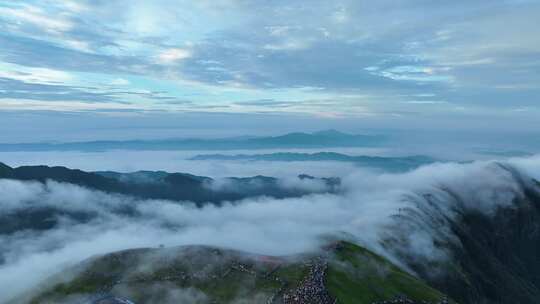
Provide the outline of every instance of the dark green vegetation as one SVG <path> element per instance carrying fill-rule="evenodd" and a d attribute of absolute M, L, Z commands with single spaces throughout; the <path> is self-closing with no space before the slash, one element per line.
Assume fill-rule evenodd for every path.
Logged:
<path fill-rule="evenodd" d="M 402 295 L 416 301 L 440 302 L 444 296 L 421 281 L 405 273 L 383 258 L 351 243 L 345 242 L 337 242 L 317 255 L 309 254 L 299 256 L 279 257 L 253 255 L 234 251 L 195 246 L 166 249 L 144 249 L 124 251 L 94 258 L 71 270 L 74 275 L 70 279 L 45 286 L 29 303 L 35 304 L 56 303 L 66 299 L 72 299 L 73 303 L 80 303 L 81 299 L 89 300 L 103 294 L 109 294 L 129 299 L 137 303 L 169 303 L 169 297 L 184 299 L 186 303 L 291 303 L 292 295 L 301 294 L 309 298 L 309 292 L 315 293 L 320 291 L 339 303 L 370 303 L 381 300 L 390 300 Z M 322 284 L 317 285 L 315 279 L 319 276 L 324 279 Z M 305 291 L 305 285 L 314 287 Z M 317 302 L 297 302 L 301 303 L 319 303 Z"/>
<path fill-rule="evenodd" d="M 425 156 L 388 157 L 368 156 L 352 156 L 344 154 L 332 152 L 302 153 L 285 152 L 283 153 L 260 154 L 248 155 L 244 154 L 232 155 L 214 154 L 198 155 L 192 158 L 192 160 L 240 160 L 263 161 L 330 161 L 349 162 L 354 163 L 360 166 L 383 169 L 387 171 L 405 171 L 414 169 L 418 167 L 436 162 L 438 160 Z"/>
<path fill-rule="evenodd" d="M 11 144 L 0 144 L 0 151 L 94 151 L 117 150 L 231 150 L 246 149 L 303 148 L 346 147 L 361 147 L 379 145 L 386 141 L 385 137 L 374 135 L 356 135 L 348 134 L 332 130 L 327 130 L 313 133 L 291 133 L 279 136 L 267 137 L 245 137 L 214 139 L 177 139 L 155 140 L 105 141 L 80 142 L 68 143 L 33 143 Z"/>

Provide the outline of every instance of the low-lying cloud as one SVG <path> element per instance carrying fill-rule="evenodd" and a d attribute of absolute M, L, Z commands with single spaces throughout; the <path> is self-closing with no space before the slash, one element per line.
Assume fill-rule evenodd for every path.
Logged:
<path fill-rule="evenodd" d="M 220 206 L 209 205 L 199 208 L 188 202 L 176 202 L 161 200 L 143 200 L 100 192 L 73 185 L 50 181 L 46 183 L 0 180 L 0 215 L 9 215 L 22 210 L 49 207 L 68 212 L 92 213 L 93 217 L 82 222 L 59 213 L 60 220 L 54 228 L 40 231 L 23 231 L 0 235 L 0 249 L 3 254 L 3 262 L 0 266 L 1 303 L 24 292 L 48 276 L 94 255 L 129 248 L 200 244 L 220 246 L 264 254 L 285 255 L 314 250 L 321 244 L 321 236 L 344 233 L 352 235 L 357 242 L 400 263 L 399 257 L 386 249 L 383 241 L 397 228 L 407 239 L 405 246 L 419 258 L 434 259 L 448 258 L 444 251 L 434 245 L 434 240 L 443 238 L 447 241 L 455 241 L 449 228 L 435 225 L 421 216 L 435 211 L 422 207 L 428 202 L 435 203 L 437 210 L 449 217 L 455 216 L 456 207 L 476 210 L 489 215 L 501 206 L 512 207 L 513 198 L 523 196 L 521 182 L 513 173 L 497 163 L 477 162 L 468 164 L 434 164 L 407 173 L 389 174 L 359 171 L 343 177 L 343 191 L 338 194 L 312 194 L 297 198 L 276 199 L 268 197 L 252 198 L 224 204 Z M 511 159 L 508 164 L 536 178 L 540 175 L 540 156 L 523 159 Z M 420 217 L 407 222 L 397 222 L 397 218 L 413 217 L 415 213 Z M 316 189 L 321 185 L 311 185 Z"/>
<path fill-rule="evenodd" d="M 340 177 L 351 173 L 359 169 L 352 163 L 329 161 L 319 161 L 281 162 L 267 161 L 254 163 L 253 161 L 188 160 L 194 156 L 205 152 L 203 151 L 115 151 L 83 152 L 71 151 L 61 152 L 57 151 L 47 152 L 0 152 L 0 160 L 8 165 L 15 167 L 25 165 L 37 165 L 64 166 L 89 171 L 103 171 L 132 172 L 140 170 L 176 172 L 182 172 L 215 178 L 236 177 L 246 177 L 260 175 L 279 177 L 288 177 L 300 174 L 306 174 L 314 176 Z M 353 155 L 377 155 L 379 150 L 359 148 L 361 149 L 326 149 L 325 151 L 347 152 Z M 250 153 L 250 151 L 239 150 L 237 151 L 213 151 L 222 154 Z M 321 152 L 317 150 L 292 149 L 290 150 L 279 150 L 279 152 L 289 151 L 294 152 Z M 261 150 L 260 153 L 269 153 L 276 152 L 276 150 Z"/>

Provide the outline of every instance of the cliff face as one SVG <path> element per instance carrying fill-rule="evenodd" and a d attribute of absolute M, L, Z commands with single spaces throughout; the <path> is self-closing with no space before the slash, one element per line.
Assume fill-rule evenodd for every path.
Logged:
<path fill-rule="evenodd" d="M 470 202 L 465 202 L 463 197 L 449 189 L 442 189 L 448 199 L 456 200 L 451 211 L 452 216 L 448 216 L 448 212 L 439 209 L 440 204 L 435 197 L 425 196 L 424 210 L 416 213 L 410 212 L 401 220 L 421 222 L 424 227 L 428 227 L 435 236 L 435 246 L 447 252 L 448 256 L 446 260 L 431 263 L 418 259 L 406 252 L 399 252 L 408 266 L 432 286 L 447 294 L 460 303 L 512 303 L 531 304 L 540 303 L 540 185 L 535 181 L 521 175 L 512 168 L 501 166 L 501 170 L 506 170 L 518 186 L 517 190 L 507 190 L 514 193 L 509 201 L 495 208 L 490 214 L 470 207 Z M 500 200 L 500 193 L 494 192 L 493 200 Z"/>
<path fill-rule="evenodd" d="M 524 199 L 515 202 L 515 207 L 500 208 L 493 217 L 472 212 L 464 213 L 452 227 L 462 244 L 462 248 L 453 248 L 452 252 L 455 257 L 458 268 L 450 273 L 449 278 L 441 282 L 437 280 L 433 281 L 436 286 L 448 285 L 443 289 L 454 295 L 463 302 L 470 303 L 538 303 L 540 295 L 540 198 L 537 191 L 532 189 L 525 189 L 526 195 Z M 457 269 L 461 269 L 462 275 L 458 275 Z M 449 279 L 452 284 L 445 284 Z"/>

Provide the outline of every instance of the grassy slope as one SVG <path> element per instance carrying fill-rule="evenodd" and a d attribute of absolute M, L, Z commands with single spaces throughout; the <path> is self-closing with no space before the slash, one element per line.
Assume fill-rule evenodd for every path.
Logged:
<path fill-rule="evenodd" d="M 335 258 L 330 262 L 327 277 L 327 286 L 331 294 L 338 299 L 338 302 L 344 304 L 352 303 L 356 304 L 371 303 L 375 301 L 394 299 L 396 296 L 403 295 L 413 300 L 420 301 L 424 300 L 435 302 L 440 300 L 444 295 L 424 283 L 418 279 L 408 274 L 381 257 L 351 243 L 343 242 L 341 248 L 337 249 L 335 253 Z"/>
<path fill-rule="evenodd" d="M 146 255 L 160 251 L 155 249 L 131 251 L 110 255 L 87 262 L 86 269 L 92 270 L 81 272 L 71 280 L 57 284 L 47 289 L 33 300 L 31 304 L 55 303 L 66 295 L 97 293 L 119 279 L 123 281 L 110 291 L 115 295 L 128 297 L 136 303 L 156 303 L 162 292 L 156 285 L 185 290 L 192 289 L 219 303 L 230 303 L 241 298 L 248 303 L 265 303 L 270 296 L 276 294 L 283 286 L 285 290 L 294 289 L 309 271 L 302 258 L 295 262 L 280 260 L 280 265 L 253 256 L 249 258 L 228 251 L 205 248 L 202 252 L 183 253 L 172 258 L 151 260 L 152 268 L 140 267 L 141 261 L 149 262 Z M 335 297 L 339 303 L 346 304 L 350 303 L 359 304 L 388 299 L 403 295 L 415 300 L 438 301 L 443 295 L 394 266 L 385 259 L 351 243 L 341 242 L 339 246 L 329 252 L 330 261 L 327 276 L 327 286 L 331 295 Z M 198 272 L 209 274 L 200 278 L 192 276 L 188 279 L 162 280 L 183 273 L 196 274 Z M 240 262 L 257 274 L 240 271 L 231 266 Z"/>

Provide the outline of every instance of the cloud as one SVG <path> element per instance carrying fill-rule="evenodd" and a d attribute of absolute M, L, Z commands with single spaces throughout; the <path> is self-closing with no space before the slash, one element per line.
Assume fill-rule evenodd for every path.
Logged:
<path fill-rule="evenodd" d="M 123 78 L 115 78 L 117 79 L 113 79 L 111 82 L 112 85 L 123 86 L 129 85 L 130 83 L 129 81 Z"/>
<path fill-rule="evenodd" d="M 395 66 L 385 70 L 375 70 L 371 67 L 365 68 L 370 71 L 375 75 L 377 75 L 395 80 L 409 81 L 424 82 L 452 82 L 453 80 L 451 76 L 445 75 L 436 75 L 440 72 L 445 72 L 449 70 L 449 68 L 437 68 L 418 66 Z"/>
<path fill-rule="evenodd" d="M 345 192 L 339 195 L 325 194 L 313 194 L 298 198 L 280 199 L 265 198 L 249 199 L 219 206 L 209 205 L 199 209 L 191 204 L 156 200 L 145 201 L 98 192 L 72 185 L 50 182 L 44 185 L 38 183 L 0 180 L 1 190 L 12 195 L 0 198 L 1 214 L 13 212 L 19 208 L 53 206 L 67 212 L 94 212 L 98 216 L 89 221 L 81 222 L 65 219 L 58 226 L 40 233 L 29 231 L 0 236 L 4 263 L 0 268 L 0 284 L 5 287 L 1 302 L 32 286 L 59 269 L 78 262 L 90 256 L 126 248 L 168 246 L 188 244 L 203 244 L 221 246 L 266 254 L 289 254 L 313 250 L 320 245 L 320 236 L 345 232 L 350 234 L 361 244 L 392 259 L 397 263 L 403 263 L 399 256 L 382 245 L 387 237 L 399 235 L 406 239 L 407 250 L 418 258 L 431 260 L 448 258 L 444 250 L 435 245 L 435 239 L 453 240 L 452 231 L 439 224 L 437 230 L 431 230 L 430 221 L 438 221 L 438 213 L 453 219 L 457 207 L 463 210 L 476 210 L 489 216 L 500 206 L 513 207 L 514 198 L 522 197 L 521 181 L 498 164 L 486 162 L 467 164 L 442 164 L 427 166 L 405 174 L 378 174 L 366 172 L 356 172 L 345 178 Z M 396 222 L 396 217 L 403 210 L 416 210 L 422 224 L 417 225 L 415 221 Z M 539 169 L 538 156 L 519 161 L 533 163 Z M 136 213 L 124 213 L 126 207 L 135 209 Z M 420 214 L 431 214 L 435 217 L 424 217 Z M 449 195 L 445 188 L 456 196 Z M 436 210 L 430 207 L 435 202 Z"/>
<path fill-rule="evenodd" d="M 265 44 L 263 48 L 267 50 L 273 51 L 300 50 L 308 48 L 310 44 L 306 41 L 298 40 L 289 40 L 276 44 Z"/>
<path fill-rule="evenodd" d="M 51 85 L 64 83 L 73 80 L 74 76 L 67 72 L 46 68 L 24 68 L 16 71 L 12 70 L 6 70 L 0 71 L 0 78 L 6 78 L 21 81 L 26 83 L 39 84 L 51 84 Z"/>
<path fill-rule="evenodd" d="M 432 100 L 409 100 L 411 101 L 406 101 L 403 103 L 412 104 L 421 104 L 428 105 L 440 104 L 444 104 L 448 103 L 444 101 Z"/>
<path fill-rule="evenodd" d="M 508 113 L 508 108 L 532 107 L 540 93 L 538 70 L 538 42 L 535 24 L 540 5 L 532 1 L 504 1 L 496 3 L 481 1 L 454 1 L 446 3 L 431 3 L 427 1 L 379 1 L 373 3 L 345 0 L 331 2 L 319 0 L 292 4 L 282 0 L 265 3 L 241 1 L 198 2 L 161 0 L 152 2 L 122 0 L 73 2 L 36 1 L 31 4 L 2 3 L 0 18 L 0 61 L 20 65 L 3 77 L 22 79 L 23 68 L 54 70 L 79 77 L 81 82 L 95 77 L 103 80 L 93 85 L 107 91 L 112 79 L 130 79 L 125 88 L 151 90 L 156 87 L 166 87 L 171 96 L 184 101 L 185 95 L 194 96 L 191 106 L 167 107 L 167 111 L 217 111 L 207 104 L 220 105 L 227 112 L 255 113 L 280 111 L 294 116 L 299 113 L 320 119 L 363 118 L 368 115 L 380 117 L 381 125 L 395 124 L 401 127 L 419 124 L 419 129 L 432 128 L 453 129 L 437 121 L 453 121 L 474 115 L 467 127 L 490 129 L 492 122 L 510 118 L 520 123 L 512 124 L 524 132 L 533 128 L 521 118 L 535 111 Z M 418 94 L 426 91 L 436 93 L 439 99 L 468 110 L 455 112 L 451 107 L 429 107 L 416 103 L 403 104 L 410 99 L 402 96 Z M 303 106 L 268 105 L 257 107 L 236 103 L 257 99 L 296 100 Z M 27 93 L 26 99 L 49 101 L 54 98 L 66 100 L 63 95 L 42 97 L 38 91 Z M 316 104 L 316 100 L 332 100 L 334 104 L 331 113 Z M 164 105 L 147 99 L 133 101 L 159 110 Z M 42 74 L 31 78 L 41 83 L 62 75 Z M 14 98 L 23 99 L 23 93 L 11 92 L 8 87 L 0 87 Z M 83 102 L 94 97 L 83 95 L 73 101 Z"/>
<path fill-rule="evenodd" d="M 12 166 L 35 165 L 65 166 L 71 168 L 76 168 L 88 171 L 103 171 L 110 170 L 124 172 L 132 172 L 142 170 L 160 170 L 170 172 L 183 172 L 201 176 L 207 176 L 219 179 L 230 177 L 250 177 L 259 175 L 283 178 L 295 178 L 299 174 L 306 174 L 318 177 L 340 177 L 345 176 L 358 169 L 353 164 L 342 162 L 287 162 L 286 167 L 280 162 L 223 161 L 202 161 L 188 160 L 202 151 L 116 151 L 94 152 L 54 152 L 18 152 L 14 153 L 4 152 L 0 153 L 0 159 L 5 163 Z M 369 149 L 352 149 L 343 151 L 357 154 L 377 154 L 379 150 Z M 214 151 L 218 153 L 249 153 L 250 151 Z M 294 149 L 292 151 L 312 153 L 312 150 Z M 261 150 L 260 153 L 275 152 L 275 150 Z M 338 148 L 334 151 L 342 151 Z"/>
<path fill-rule="evenodd" d="M 177 48 L 171 48 L 173 49 L 168 49 L 160 52 L 157 56 L 159 62 L 165 64 L 170 64 L 191 57 L 191 53 L 189 50 Z"/>
<path fill-rule="evenodd" d="M 130 73 L 136 75 L 143 73 L 149 73 L 160 70 L 156 64 L 154 64 L 144 57 L 128 56 L 113 56 L 106 54 L 94 53 L 90 53 L 71 48 L 66 48 L 53 42 L 37 39 L 37 37 L 16 35 L 3 33 L 0 37 L 0 42 L 4 47 L 2 50 L 2 61 L 29 67 L 40 67 L 65 71 L 70 72 L 86 72 L 101 73 L 105 75 L 120 73 Z"/>
<path fill-rule="evenodd" d="M 38 28 L 45 29 L 45 31 L 52 33 L 64 32 L 72 29 L 73 25 L 70 21 L 60 16 L 53 18 L 39 7 L 26 4 L 20 6 L 11 8 L 9 7 L 0 7 L 0 14 L 12 20 L 17 24 L 30 24 Z"/>
<path fill-rule="evenodd" d="M 30 111 L 48 111 L 79 112 L 85 112 L 110 113 L 114 112 L 121 113 L 126 113 L 130 112 L 134 113 L 142 109 L 139 107 L 135 107 L 121 103 L 98 103 L 104 101 L 103 97 L 99 95 L 95 96 L 91 94 L 83 94 L 77 96 L 98 97 L 97 103 L 93 101 L 76 101 L 69 97 L 65 98 L 54 99 L 54 102 L 48 103 L 41 102 L 31 99 L 26 99 L 16 98 L 17 96 L 22 98 L 22 94 L 8 94 L 15 99 L 3 98 L 2 105 L 4 111 L 14 110 L 19 111 L 29 110 Z M 55 97 L 55 95 L 46 95 L 44 96 L 39 96 L 38 100 L 42 99 L 47 100 L 47 98 L 51 99 Z"/>
<path fill-rule="evenodd" d="M 273 107 L 271 108 L 282 107 L 290 107 L 303 104 L 303 102 L 287 101 L 282 101 L 271 99 L 259 99 L 261 100 L 240 101 L 235 103 L 235 105 L 244 106 Z"/>

